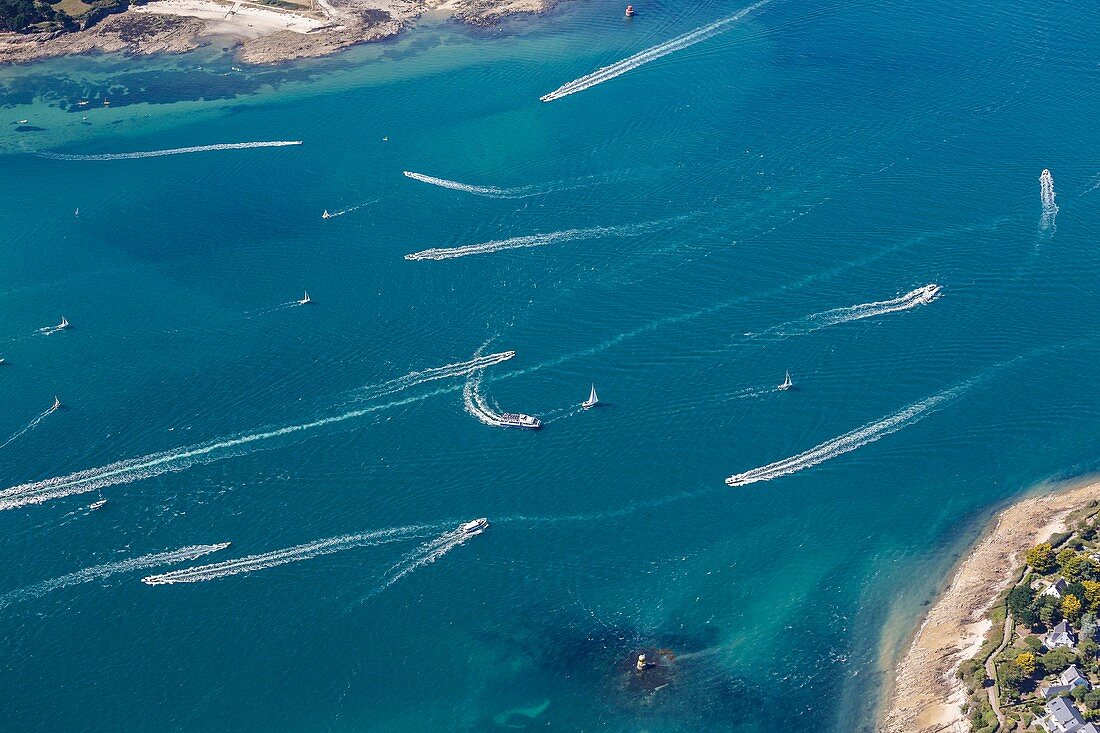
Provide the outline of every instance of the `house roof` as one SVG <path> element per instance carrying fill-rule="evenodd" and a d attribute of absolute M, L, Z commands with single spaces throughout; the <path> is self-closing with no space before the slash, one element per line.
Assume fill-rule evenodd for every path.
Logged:
<path fill-rule="evenodd" d="M 1100 733 L 1100 728 L 1094 723 L 1090 723 L 1078 730 L 1078 733 Z"/>
<path fill-rule="evenodd" d="M 1058 634 L 1069 634 L 1073 632 L 1067 621 L 1064 619 L 1053 628 L 1053 633 Z"/>
<path fill-rule="evenodd" d="M 1071 723 L 1083 723 L 1084 720 L 1076 706 L 1069 702 L 1064 698 L 1056 698 L 1047 704 L 1048 710 L 1052 719 L 1062 727 L 1064 727 Z"/>
<path fill-rule="evenodd" d="M 1080 672 L 1075 665 L 1071 665 L 1059 675 L 1058 679 L 1061 684 L 1066 685 L 1072 685 L 1079 681 L 1088 681 Z"/>

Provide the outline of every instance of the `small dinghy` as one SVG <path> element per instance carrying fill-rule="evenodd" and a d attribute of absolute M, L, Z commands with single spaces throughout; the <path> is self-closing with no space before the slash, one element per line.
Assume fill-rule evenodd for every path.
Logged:
<path fill-rule="evenodd" d="M 599 403 L 599 399 L 593 383 L 591 387 L 590 396 L 581 405 L 583 409 L 588 409 L 595 406 Z"/>

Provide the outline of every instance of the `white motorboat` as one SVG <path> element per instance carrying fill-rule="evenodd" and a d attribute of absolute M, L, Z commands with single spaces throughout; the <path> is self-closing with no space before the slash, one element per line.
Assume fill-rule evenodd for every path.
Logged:
<path fill-rule="evenodd" d="M 480 532 L 487 528 L 489 524 L 487 518 L 482 517 L 462 524 L 460 528 L 463 533 L 468 534 L 475 534 Z"/>

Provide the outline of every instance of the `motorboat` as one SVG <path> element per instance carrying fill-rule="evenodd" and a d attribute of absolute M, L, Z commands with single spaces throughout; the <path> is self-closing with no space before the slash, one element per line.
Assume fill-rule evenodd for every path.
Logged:
<path fill-rule="evenodd" d="M 97 510 L 103 507 L 107 503 L 107 499 L 102 498 L 87 506 L 88 510 L 93 511 Z"/>
<path fill-rule="evenodd" d="M 538 418 L 528 415 L 520 413 L 503 413 L 499 419 L 499 424 L 504 427 L 511 427 L 525 429 L 537 429 L 541 428 L 542 424 Z"/>
<path fill-rule="evenodd" d="M 465 534 L 475 534 L 480 532 L 487 528 L 489 524 L 487 518 L 482 517 L 465 523 L 461 525 L 460 530 Z"/>

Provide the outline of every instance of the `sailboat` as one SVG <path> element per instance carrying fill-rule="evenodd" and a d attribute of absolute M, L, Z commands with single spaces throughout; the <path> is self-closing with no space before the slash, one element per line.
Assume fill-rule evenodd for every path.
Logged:
<path fill-rule="evenodd" d="M 582 408 L 588 409 L 598 404 L 599 401 L 597 393 L 593 384 L 591 387 L 590 395 L 587 400 L 582 403 Z"/>
<path fill-rule="evenodd" d="M 308 293 L 309 292 L 305 292 L 303 298 L 298 300 L 297 302 L 299 305 L 303 305 L 311 303 L 311 299 Z"/>
<path fill-rule="evenodd" d="M 52 407 L 51 406 L 51 410 L 56 410 L 61 408 L 62 404 L 57 396 L 55 394 L 55 401 Z"/>
<path fill-rule="evenodd" d="M 789 371 L 785 371 L 785 379 L 783 383 L 777 386 L 777 390 L 778 389 L 782 391 L 787 391 L 793 386 L 793 382 L 790 375 Z"/>
<path fill-rule="evenodd" d="M 63 316 L 60 323 L 55 328 L 59 330 L 63 330 L 69 328 L 70 324 L 64 316 Z"/>
<path fill-rule="evenodd" d="M 322 215 L 322 219 L 327 219 L 332 218 L 332 214 L 331 214 L 325 209 Z"/>
<path fill-rule="evenodd" d="M 77 217 L 79 217 L 79 208 L 78 206 L 75 210 L 74 216 Z"/>

